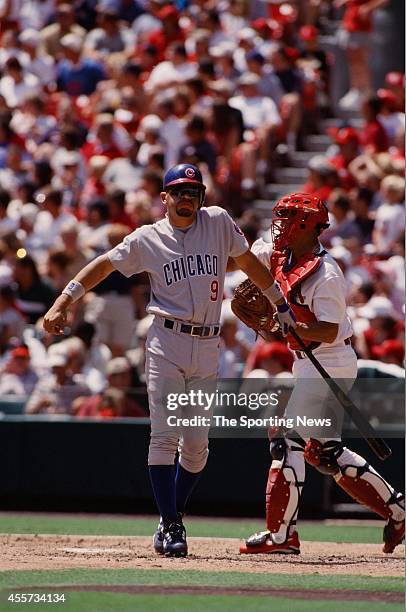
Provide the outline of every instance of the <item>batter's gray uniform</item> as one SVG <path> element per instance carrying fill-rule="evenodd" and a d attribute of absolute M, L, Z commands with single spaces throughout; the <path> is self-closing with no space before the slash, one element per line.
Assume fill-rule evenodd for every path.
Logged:
<path fill-rule="evenodd" d="M 173 465 L 175 454 L 179 447 L 181 466 L 194 474 L 203 470 L 208 454 L 208 427 L 172 427 L 167 423 L 166 397 L 169 392 L 186 392 L 193 386 L 201 388 L 209 381 L 215 380 L 217 374 L 219 345 L 219 322 L 227 261 L 229 257 L 237 257 L 245 253 L 249 247 L 244 235 L 225 210 L 217 206 L 200 208 L 192 225 L 186 229 L 174 228 L 167 217 L 154 224 L 141 227 L 126 237 L 121 244 L 109 251 L 108 256 L 113 266 L 127 277 L 145 271 L 149 274 L 151 286 L 151 297 L 147 311 L 155 316 L 147 337 L 146 372 L 151 421 L 151 438 L 148 461 L 149 465 Z M 190 325 L 205 326 L 205 336 L 193 336 L 180 330 L 182 325 L 191 332 Z M 172 413 L 184 417 L 192 416 L 195 410 L 191 405 Z"/>

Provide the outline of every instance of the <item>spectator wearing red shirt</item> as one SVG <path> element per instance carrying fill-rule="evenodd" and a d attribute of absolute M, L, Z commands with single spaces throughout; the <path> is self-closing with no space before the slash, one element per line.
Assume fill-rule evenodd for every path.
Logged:
<path fill-rule="evenodd" d="M 385 78 L 385 84 L 388 89 L 394 94 L 396 101 L 396 110 L 399 112 L 404 112 L 405 106 L 405 76 L 402 72 L 393 71 L 388 73 Z"/>
<path fill-rule="evenodd" d="M 104 156 L 112 160 L 118 157 L 124 157 L 123 153 L 117 146 L 114 139 L 114 120 L 112 115 L 108 113 L 102 113 L 96 116 L 95 125 L 95 131 L 88 136 L 88 140 L 80 151 L 87 161 L 94 156 Z"/>
<path fill-rule="evenodd" d="M 366 150 L 367 153 L 377 153 L 386 151 L 388 148 L 388 139 L 384 128 L 378 118 L 378 116 L 382 109 L 383 103 L 378 97 L 374 96 L 368 98 L 364 103 L 362 109 L 362 113 L 365 120 L 365 124 L 361 133 L 361 141 Z"/>
<path fill-rule="evenodd" d="M 370 93 L 371 89 L 371 77 L 369 67 L 369 37 L 373 27 L 372 15 L 375 10 L 387 4 L 388 0 L 335 0 L 334 4 L 338 8 L 346 6 L 338 39 L 342 48 L 346 50 L 350 81 L 350 90 L 340 101 L 340 107 L 344 110 L 359 110 L 363 95 Z"/>
<path fill-rule="evenodd" d="M 164 60 L 167 47 L 174 42 L 184 42 L 185 36 L 179 25 L 179 14 L 175 6 L 171 5 L 166 5 L 157 13 L 157 17 L 162 21 L 162 29 L 152 32 L 148 38 L 148 43 L 154 46 L 158 51 L 157 61 L 160 62 Z"/>
<path fill-rule="evenodd" d="M 132 219 L 125 210 L 126 202 L 126 196 L 125 192 L 119 189 L 117 189 L 107 194 L 107 203 L 109 212 L 110 222 L 114 224 L 118 224 L 123 226 L 127 226 L 129 229 L 134 230 L 136 226 Z"/>
<path fill-rule="evenodd" d="M 347 190 L 357 185 L 352 175 L 349 170 L 349 164 L 359 155 L 359 139 L 357 131 L 351 127 L 345 127 L 343 128 L 330 130 L 329 133 L 339 148 L 339 153 L 330 159 L 330 163 L 337 169 L 341 186 L 342 188 Z"/>
<path fill-rule="evenodd" d="M 317 196 L 323 201 L 327 201 L 333 189 L 338 186 L 338 177 L 336 168 L 332 164 L 325 155 L 316 155 L 310 159 L 308 165 L 309 175 L 308 180 L 302 189 L 302 193 L 308 193 Z"/>
<path fill-rule="evenodd" d="M 395 311 L 390 299 L 384 296 L 378 296 L 374 295 L 365 306 L 359 309 L 358 316 L 369 320 L 369 326 L 358 339 L 357 349 L 363 358 L 370 359 L 377 359 L 376 351 L 386 341 L 391 340 L 401 340 L 404 335 L 404 326 L 398 315 Z"/>

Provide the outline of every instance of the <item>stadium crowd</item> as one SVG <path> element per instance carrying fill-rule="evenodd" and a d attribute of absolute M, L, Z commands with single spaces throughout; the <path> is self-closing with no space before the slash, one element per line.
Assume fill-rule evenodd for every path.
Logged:
<path fill-rule="evenodd" d="M 70 325 L 62 340 L 44 333 L 41 319 L 63 287 L 88 261 L 119 243 L 127 233 L 166 215 L 160 199 L 163 171 L 177 162 L 197 163 L 207 186 L 206 205 L 221 204 L 236 218 L 250 243 L 260 236 L 270 239 L 251 203 L 272 179 L 274 170 L 303 146 L 307 132 L 317 130 L 319 119 L 333 116 L 334 108 L 330 95 L 332 60 L 318 42 L 326 15 L 342 21 L 336 40 L 348 53 L 351 87 L 339 104 L 349 118 L 329 130 L 331 145 L 325 153 L 314 155 L 308 162 L 308 178 L 301 190 L 321 197 L 330 210 L 330 226 L 321 239 L 341 266 L 348 285 L 348 306 L 354 329 L 353 343 L 360 360 L 375 361 L 389 375 L 404 375 L 404 237 L 405 155 L 404 74 L 390 71 L 378 91 L 371 90 L 367 51 L 373 11 L 386 3 L 373 0 L 302 1 L 194 0 L 81 0 L 69 3 L 52 0 L 1 0 L 0 11 L 0 395 L 22 397 L 27 414 L 66 414 L 84 417 L 146 416 L 144 343 L 152 317 L 146 313 L 149 291 L 148 278 L 141 274 L 127 279 L 116 271 L 73 308 Z M 244 278 L 229 262 L 222 313 L 220 377 L 289 377 L 294 359 L 280 335 L 266 343 L 238 324 L 229 307 L 233 288 Z"/>

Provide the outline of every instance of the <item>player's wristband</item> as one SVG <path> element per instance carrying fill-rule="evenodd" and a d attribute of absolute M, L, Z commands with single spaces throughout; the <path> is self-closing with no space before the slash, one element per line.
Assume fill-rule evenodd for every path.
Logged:
<path fill-rule="evenodd" d="M 271 302 L 275 304 L 278 301 L 285 298 L 284 297 L 278 284 L 276 281 L 266 289 L 262 291 L 263 295 L 265 295 Z"/>
<path fill-rule="evenodd" d="M 80 282 L 75 280 L 71 280 L 63 290 L 62 293 L 67 295 L 71 298 L 73 303 L 77 301 L 84 296 L 86 292 L 84 287 Z"/>

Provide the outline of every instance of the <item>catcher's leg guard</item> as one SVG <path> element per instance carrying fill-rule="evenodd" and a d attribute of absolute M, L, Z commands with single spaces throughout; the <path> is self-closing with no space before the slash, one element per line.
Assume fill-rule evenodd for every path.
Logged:
<path fill-rule="evenodd" d="M 400 522 L 404 520 L 405 516 L 404 501 L 404 496 L 393 489 L 362 457 L 350 450 L 344 447 L 342 453 L 337 460 L 340 470 L 334 477 L 338 485 L 342 488 L 354 499 L 358 502 L 366 506 L 386 520 L 391 519 L 396 522 Z"/>
<path fill-rule="evenodd" d="M 305 467 L 302 448 L 293 441 L 279 438 L 271 442 L 271 453 L 273 460 L 269 472 L 266 493 L 266 521 L 267 531 L 255 534 L 246 540 L 245 545 L 240 546 L 240 553 L 278 553 L 297 554 L 301 551 L 298 535 L 295 529 L 299 503 L 305 475 Z"/>

